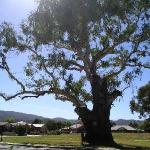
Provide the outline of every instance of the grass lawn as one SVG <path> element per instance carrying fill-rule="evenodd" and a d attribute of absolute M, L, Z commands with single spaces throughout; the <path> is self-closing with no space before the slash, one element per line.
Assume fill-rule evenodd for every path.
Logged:
<path fill-rule="evenodd" d="M 36 136 L 17 136 L 3 137 L 3 142 L 17 143 L 30 144 L 28 143 L 33 144 L 39 144 L 54 145 L 54 146 L 56 145 L 67 146 L 65 145 L 72 146 L 79 146 L 81 145 L 80 138 L 80 134 L 63 134 L 61 135 L 52 135 Z"/>
<path fill-rule="evenodd" d="M 26 144 L 24 143 L 31 144 L 43 144 L 57 146 L 55 145 L 64 146 L 81 146 L 81 143 L 80 134 L 67 134 L 63 135 L 56 135 L 40 136 L 36 136 L 32 137 L 24 136 L 20 137 L 20 136 L 7 137 L 3 137 L 3 141 L 5 142 L 16 143 L 21 143 Z M 114 138 L 117 143 L 123 145 L 135 147 L 148 148 L 150 149 L 150 134 L 146 133 L 113 133 Z"/>
<path fill-rule="evenodd" d="M 113 133 L 114 140 L 119 144 L 124 145 L 132 146 L 134 147 L 149 148 L 150 150 L 150 133 Z"/>

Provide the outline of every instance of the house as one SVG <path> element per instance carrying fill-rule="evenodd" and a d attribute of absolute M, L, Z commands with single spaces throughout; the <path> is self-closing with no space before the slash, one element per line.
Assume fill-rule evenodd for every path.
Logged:
<path fill-rule="evenodd" d="M 36 128 L 40 129 L 44 127 L 46 125 L 44 124 L 32 124 L 33 127 Z"/>
<path fill-rule="evenodd" d="M 19 126 L 19 125 L 26 126 L 27 124 L 27 123 L 23 121 L 18 121 L 20 122 L 12 123 L 11 122 L 12 127 Z"/>
<path fill-rule="evenodd" d="M 3 127 L 8 125 L 10 123 L 6 122 L 0 122 L 0 127 Z"/>
<path fill-rule="evenodd" d="M 81 133 L 81 132 L 83 128 L 83 124 L 77 123 L 76 124 L 69 126 L 71 127 L 66 127 L 59 130 L 61 133 L 68 133 L 66 134 L 73 133 Z"/>
<path fill-rule="evenodd" d="M 63 133 L 69 134 L 71 131 L 70 127 L 66 127 L 59 130 L 62 134 Z"/>
<path fill-rule="evenodd" d="M 9 127 L 9 123 L 7 122 L 0 122 L 0 130 L 3 130 L 8 128 Z"/>
<path fill-rule="evenodd" d="M 5 132 L 9 130 L 10 126 L 11 125 L 7 122 L 0 122 L 0 133 L 1 135 Z"/>
<path fill-rule="evenodd" d="M 73 133 L 80 133 L 81 132 L 83 128 L 83 124 L 76 123 L 78 124 L 75 124 L 71 126 L 70 127 L 70 131 Z"/>
<path fill-rule="evenodd" d="M 111 127 L 111 131 L 114 132 L 137 132 L 137 129 L 134 128 L 128 125 L 118 125 Z"/>
<path fill-rule="evenodd" d="M 31 128 L 33 132 L 37 134 L 44 133 L 46 130 L 45 124 L 31 124 Z"/>

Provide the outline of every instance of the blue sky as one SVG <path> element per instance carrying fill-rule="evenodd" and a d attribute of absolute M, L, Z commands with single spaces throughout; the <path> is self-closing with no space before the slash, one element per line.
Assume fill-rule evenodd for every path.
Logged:
<path fill-rule="evenodd" d="M 18 99 L 12 100 L 5 102 L 1 97 L 0 100 L 0 110 L 4 110 L 21 112 L 39 115 L 42 116 L 51 118 L 58 117 L 62 117 L 70 119 L 76 119 L 78 118 L 76 114 L 74 113 L 74 109 L 71 103 L 69 103 L 58 101 L 55 100 L 53 95 L 49 95 L 51 96 L 40 97 L 39 99 L 30 99 L 22 100 Z M 17 27 L 23 18 L 24 19 L 29 15 L 30 11 L 34 10 L 36 7 L 34 0 L 0 0 L 0 22 L 7 21 L 12 23 L 17 29 Z M 133 92 L 133 88 L 131 88 L 126 91 L 124 96 L 119 103 L 117 100 L 114 104 L 115 108 L 114 106 L 111 111 L 111 116 L 110 118 L 114 120 L 121 118 L 126 119 L 138 119 L 138 115 L 136 114 L 132 115 L 129 109 L 129 100 L 130 102 L 132 96 L 136 91 L 135 89 Z M 17 87 L 13 85 L 5 75 L 4 73 L 0 71 L 0 90 L 8 91 L 8 88 L 10 92 L 14 92 L 12 91 L 17 88 Z M 137 88 L 147 83 L 150 79 L 149 74 L 150 76 L 150 70 L 145 70 L 142 77 L 135 80 L 134 84 L 133 82 L 133 87 L 137 86 Z M 12 65 L 16 66 L 15 60 L 13 60 Z M 20 60 L 16 60 L 17 63 L 17 61 L 22 61 Z M 25 59 L 27 58 L 23 58 L 21 59 Z"/>

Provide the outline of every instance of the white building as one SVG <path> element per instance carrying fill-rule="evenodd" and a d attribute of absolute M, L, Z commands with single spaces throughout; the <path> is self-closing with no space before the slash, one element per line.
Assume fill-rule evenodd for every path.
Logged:
<path fill-rule="evenodd" d="M 128 125 L 115 125 L 117 126 L 113 126 L 111 129 L 111 131 L 118 132 L 137 132 L 137 129 L 134 128 Z"/>

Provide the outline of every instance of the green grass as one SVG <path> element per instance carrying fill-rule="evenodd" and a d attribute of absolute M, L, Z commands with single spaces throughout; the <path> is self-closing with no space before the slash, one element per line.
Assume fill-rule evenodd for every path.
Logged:
<path fill-rule="evenodd" d="M 66 134 L 62 135 L 58 135 L 38 136 L 31 137 L 27 136 L 21 136 L 5 137 L 3 138 L 3 142 L 15 143 L 32 144 L 41 144 L 52 145 L 56 146 L 54 145 L 68 146 L 66 145 L 71 146 L 79 146 L 81 145 L 80 138 L 80 134 Z"/>
<path fill-rule="evenodd" d="M 136 147 L 146 148 L 150 148 L 150 133 L 113 133 L 114 140 L 115 140 L 118 144 L 131 146 Z"/>
<path fill-rule="evenodd" d="M 8 137 L 4 137 L 3 140 L 5 142 L 16 143 L 29 144 L 43 144 L 57 146 L 57 145 L 62 146 L 81 146 L 81 143 L 80 134 L 68 134 L 64 135 L 55 135 L 41 136 L 29 137 L 25 136 L 19 137 L 21 136 Z M 117 143 L 123 145 L 135 147 L 148 148 L 150 148 L 150 134 L 146 133 L 113 133 L 114 138 Z"/>

